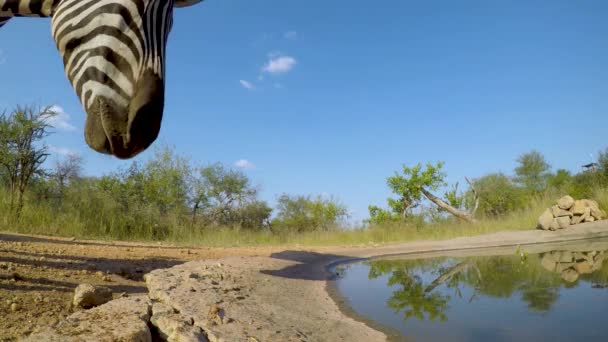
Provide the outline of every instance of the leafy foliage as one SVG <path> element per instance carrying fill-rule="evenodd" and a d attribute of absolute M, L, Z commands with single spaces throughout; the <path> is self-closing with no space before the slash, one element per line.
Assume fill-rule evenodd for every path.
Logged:
<path fill-rule="evenodd" d="M 205 223 L 215 225 L 243 225 L 252 229 L 254 221 L 258 223 L 257 228 L 267 226 L 268 219 L 272 210 L 263 202 L 256 200 L 258 190 L 251 185 L 249 179 L 240 171 L 228 169 L 221 163 L 195 169 L 195 174 L 193 181 L 192 216 L 194 221 L 200 208 Z M 246 214 L 252 214 L 251 218 L 245 217 Z"/>
<path fill-rule="evenodd" d="M 519 183 L 527 190 L 533 193 L 539 193 L 545 190 L 547 185 L 547 179 L 549 175 L 550 166 L 546 161 L 543 155 L 539 151 L 533 150 L 518 157 L 517 161 L 519 165 L 515 168 L 516 180 Z"/>
<path fill-rule="evenodd" d="M 526 203 L 526 199 L 524 191 L 512 182 L 510 178 L 501 173 L 492 173 L 474 180 L 474 184 L 479 194 L 480 201 L 478 211 L 482 216 L 491 217 L 496 217 L 501 216 L 513 211 L 523 208 Z M 469 202 L 468 206 L 473 205 Z"/>
<path fill-rule="evenodd" d="M 313 198 L 310 196 L 292 196 L 284 194 L 277 199 L 277 216 L 272 222 L 272 229 L 276 232 L 295 232 L 318 231 L 327 231 L 337 228 L 340 221 L 348 216 L 347 208 L 333 199 L 325 199 L 320 196 Z"/>
<path fill-rule="evenodd" d="M 388 198 L 387 200 L 390 211 L 387 211 L 376 206 L 369 206 L 370 218 L 368 222 L 375 223 L 381 223 L 391 221 L 406 220 L 411 213 L 411 209 L 419 206 L 423 195 L 422 188 L 433 190 L 437 190 L 440 186 L 444 185 L 445 174 L 440 170 L 443 166 L 443 162 L 437 162 L 436 164 L 428 163 L 423 171 L 421 163 L 411 167 L 402 165 L 402 174 L 396 173 L 392 176 L 387 178 L 387 184 L 392 192 L 399 197 L 395 198 Z"/>

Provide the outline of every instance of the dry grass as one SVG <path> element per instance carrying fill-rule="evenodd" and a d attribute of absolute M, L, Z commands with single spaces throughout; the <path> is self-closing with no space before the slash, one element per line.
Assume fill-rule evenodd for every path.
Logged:
<path fill-rule="evenodd" d="M 419 227 L 397 223 L 332 231 L 282 234 L 274 234 L 269 231 L 254 231 L 230 228 L 209 228 L 193 227 L 172 217 L 164 218 L 160 225 L 142 221 L 145 216 L 141 214 L 134 219 L 117 213 L 109 203 L 95 203 L 90 210 L 67 210 L 58 211 L 50 206 L 43 204 L 27 204 L 19 221 L 12 220 L 8 214 L 6 199 L 0 198 L 0 230 L 30 234 L 41 234 L 74 237 L 81 239 L 111 239 L 145 241 L 162 240 L 182 245 L 199 245 L 228 247 L 262 245 L 359 245 L 382 244 L 423 240 L 436 240 L 478 235 L 502 231 L 527 230 L 535 228 L 538 217 L 543 210 L 553 204 L 556 198 L 554 194 L 543 198 L 532 200 L 526 208 L 500 218 L 483 218 L 475 225 L 453 220 L 435 225 L 429 224 Z M 598 201 L 602 208 L 608 209 L 608 189 L 595 190 L 594 199 Z"/>

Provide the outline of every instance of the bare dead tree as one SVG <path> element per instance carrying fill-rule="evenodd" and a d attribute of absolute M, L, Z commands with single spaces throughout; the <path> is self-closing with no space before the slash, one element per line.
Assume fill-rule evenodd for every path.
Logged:
<path fill-rule="evenodd" d="M 465 178 L 465 179 L 469 185 L 474 195 L 474 206 L 471 210 L 470 212 L 471 216 L 474 216 L 479 206 L 479 203 L 480 199 L 479 194 L 476 189 L 473 183 L 466 177 Z"/>
<path fill-rule="evenodd" d="M 41 140 L 50 134 L 48 130 L 51 126 L 47 122 L 48 118 L 57 114 L 48 107 L 40 109 L 32 106 L 16 107 L 10 115 L 0 114 L 0 166 L 4 169 L 10 193 L 10 207 L 19 218 L 23 205 L 23 197 L 31 177 L 37 174 L 43 175 L 42 165 L 49 154 L 46 145 L 37 146 Z"/>
<path fill-rule="evenodd" d="M 57 161 L 55 164 L 54 176 L 56 177 L 59 187 L 59 195 L 62 196 L 65 187 L 68 182 L 75 180 L 79 178 L 81 174 L 83 161 L 82 157 L 76 154 L 70 153 L 62 160 Z"/>

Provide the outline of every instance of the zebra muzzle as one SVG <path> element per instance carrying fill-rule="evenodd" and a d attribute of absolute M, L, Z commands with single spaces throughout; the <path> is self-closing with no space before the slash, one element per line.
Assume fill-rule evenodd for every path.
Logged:
<path fill-rule="evenodd" d="M 119 158 L 124 159 L 133 157 L 147 148 L 156 140 L 160 130 L 164 104 L 164 82 L 152 72 L 146 72 L 136 84 L 137 91 L 131 100 L 128 108 L 120 108 L 111 101 L 101 97 L 96 99 L 96 105 L 88 111 L 87 119 L 85 127 L 85 140 L 90 147 L 99 152 L 113 155 Z"/>

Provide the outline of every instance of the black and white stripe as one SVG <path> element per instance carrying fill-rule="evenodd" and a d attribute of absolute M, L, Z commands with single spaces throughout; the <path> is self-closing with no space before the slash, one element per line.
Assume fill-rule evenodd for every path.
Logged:
<path fill-rule="evenodd" d="M 166 44 L 172 24 L 173 7 L 189 6 L 202 0 L 0 0 L 0 28 L 12 17 L 20 16 L 39 17 L 51 17 L 51 27 L 52 35 L 63 60 L 67 77 L 88 114 L 102 115 L 101 103 L 109 105 L 114 116 L 131 119 L 133 107 L 143 105 L 132 103 L 141 91 L 143 79 L 151 79 L 160 80 L 161 84 L 152 88 L 164 90 L 164 69 Z M 103 129 L 108 130 L 104 122 Z M 160 107 L 162 118 L 162 101 Z"/>
<path fill-rule="evenodd" d="M 77 0 L 64 0 L 53 15 L 52 24 L 52 34 L 63 57 L 66 74 L 85 108 L 90 108 L 93 104 L 93 100 L 100 96 L 110 99 L 119 106 L 126 107 L 134 94 L 136 82 L 145 70 L 150 70 L 164 80 L 164 58 L 166 42 L 172 18 L 173 1 Z"/>

